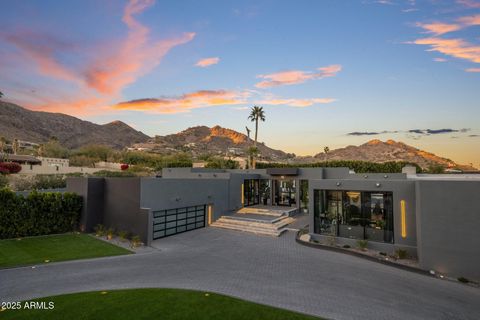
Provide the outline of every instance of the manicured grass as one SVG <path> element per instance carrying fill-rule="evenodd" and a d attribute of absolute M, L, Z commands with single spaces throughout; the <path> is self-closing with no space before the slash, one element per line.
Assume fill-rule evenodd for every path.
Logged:
<path fill-rule="evenodd" d="M 56 235 L 0 240 L 0 268 L 28 265 L 69 260 L 99 257 L 121 255 L 131 253 L 130 251 L 94 238 L 86 234 L 64 234 L 60 235 Z"/>
<path fill-rule="evenodd" d="M 54 310 L 5 310 L 0 313 L 0 318 L 5 319 L 87 319 L 112 319 L 116 320 L 127 319 L 153 319 L 172 320 L 177 319 L 234 320 L 241 319 L 249 320 L 262 319 L 275 320 L 286 319 L 290 320 L 319 319 L 314 317 L 254 303 L 217 294 L 186 290 L 168 289 L 134 289 L 126 290 L 79 293 L 33 300 L 46 302 L 46 306 L 51 300 L 54 304 Z"/>

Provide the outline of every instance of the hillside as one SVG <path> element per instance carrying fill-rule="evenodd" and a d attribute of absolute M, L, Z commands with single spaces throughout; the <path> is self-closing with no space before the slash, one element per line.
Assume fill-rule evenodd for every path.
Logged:
<path fill-rule="evenodd" d="M 178 151 L 183 151 L 191 153 L 195 156 L 205 154 L 216 154 L 223 155 L 227 153 L 231 155 L 245 156 L 249 147 L 253 145 L 253 141 L 248 139 L 246 135 L 233 130 L 216 126 L 211 128 L 206 126 L 197 126 L 185 130 L 178 133 L 165 136 L 157 136 L 151 139 L 146 143 L 140 143 L 133 146 L 138 149 L 144 149 L 159 153 L 168 153 Z M 258 147 L 262 159 L 267 160 L 285 160 L 294 156 L 294 155 L 270 148 L 262 143 L 258 143 Z"/>
<path fill-rule="evenodd" d="M 374 162 L 403 161 L 415 163 L 423 168 L 427 168 L 433 164 L 440 165 L 446 168 L 459 168 L 463 170 L 472 170 L 476 169 L 469 166 L 460 165 L 449 159 L 441 157 L 429 152 L 424 151 L 408 145 L 402 142 L 398 142 L 393 140 L 382 141 L 375 139 L 363 144 L 359 146 L 349 146 L 342 148 L 331 150 L 327 155 L 323 152 L 314 156 L 316 161 L 335 160 L 357 160 Z"/>
<path fill-rule="evenodd" d="M 140 142 L 146 141 L 150 138 L 141 132 L 135 130 L 126 124 L 120 121 L 115 121 L 104 125 L 100 125 L 78 119 L 72 116 L 58 113 L 31 111 L 14 104 L 0 101 L 0 135 L 10 140 L 17 139 L 38 143 L 42 143 L 47 141 L 52 137 L 57 137 L 61 144 L 69 148 L 77 148 L 84 145 L 93 144 L 100 144 L 109 146 L 115 148 L 122 148 Z"/>

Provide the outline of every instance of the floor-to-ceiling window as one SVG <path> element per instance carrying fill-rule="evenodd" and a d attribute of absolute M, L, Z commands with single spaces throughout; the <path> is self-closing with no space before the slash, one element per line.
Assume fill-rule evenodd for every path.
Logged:
<path fill-rule="evenodd" d="M 315 219 L 314 232 L 316 233 L 356 239 L 366 239 L 370 241 L 393 243 L 394 239 L 393 234 L 393 197 L 392 192 L 354 191 L 322 190 L 314 190 L 314 221 Z"/>
<path fill-rule="evenodd" d="M 274 197 L 275 195 L 274 204 L 281 206 L 296 206 L 296 183 L 295 179 L 283 179 L 281 180 L 275 180 L 275 192 Z"/>
<path fill-rule="evenodd" d="M 299 194 L 300 200 L 300 207 L 304 212 L 308 212 L 309 194 L 309 185 L 308 180 L 300 180 L 300 184 L 299 182 L 300 188 L 300 196 Z"/>
<path fill-rule="evenodd" d="M 265 205 L 271 205 L 271 180 L 267 179 L 263 179 L 259 180 L 259 196 L 260 204 Z"/>
<path fill-rule="evenodd" d="M 255 205 L 259 204 L 259 180 L 257 179 L 248 179 L 244 180 L 244 206 L 248 206 Z"/>

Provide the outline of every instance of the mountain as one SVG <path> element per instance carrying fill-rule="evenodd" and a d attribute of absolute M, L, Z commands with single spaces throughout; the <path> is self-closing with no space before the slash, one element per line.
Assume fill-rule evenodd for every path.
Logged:
<path fill-rule="evenodd" d="M 187 129 L 178 133 L 165 136 L 157 136 L 144 143 L 135 144 L 133 147 L 141 150 L 148 150 L 160 153 L 168 153 L 180 151 L 190 152 L 194 155 L 211 154 L 225 155 L 227 152 L 231 155 L 246 156 L 248 148 L 253 146 L 253 141 L 243 134 L 231 129 L 223 128 L 217 125 L 211 128 L 206 126 L 198 126 Z M 275 161 L 286 160 L 294 157 L 294 155 L 270 148 L 263 143 L 258 142 L 257 146 L 261 155 L 261 159 Z"/>
<path fill-rule="evenodd" d="M 39 143 L 47 142 L 51 137 L 56 137 L 62 145 L 71 148 L 76 148 L 90 144 L 100 144 L 109 146 L 115 148 L 122 148 L 135 143 L 146 141 L 151 138 L 141 132 L 135 130 L 126 124 L 120 121 L 115 121 L 104 125 L 100 125 L 78 119 L 72 116 L 58 113 L 31 111 L 14 104 L 0 101 L 0 135 L 10 140 L 16 139 Z"/>
<path fill-rule="evenodd" d="M 415 163 L 423 168 L 427 168 L 433 164 L 442 166 L 446 168 L 457 168 L 463 170 L 476 170 L 470 166 L 460 165 L 449 159 L 441 157 L 429 152 L 424 151 L 408 145 L 402 142 L 398 142 L 393 140 L 382 141 L 375 139 L 358 146 L 349 146 L 342 148 L 331 150 L 327 155 L 323 152 L 314 156 L 316 161 L 333 160 L 356 160 L 376 162 L 399 161 L 403 161 Z"/>

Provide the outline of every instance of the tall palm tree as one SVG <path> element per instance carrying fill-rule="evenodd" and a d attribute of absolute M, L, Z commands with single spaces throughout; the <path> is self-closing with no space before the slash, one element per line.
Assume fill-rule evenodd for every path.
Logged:
<path fill-rule="evenodd" d="M 263 107 L 258 106 L 254 106 L 251 108 L 251 112 L 248 118 L 250 120 L 255 123 L 255 131 L 254 148 L 257 149 L 258 133 L 258 126 L 259 120 L 261 121 L 265 121 L 266 117 L 265 118 L 265 113 L 263 109 Z M 252 166 L 254 170 L 255 168 L 255 157 L 253 157 Z"/>

